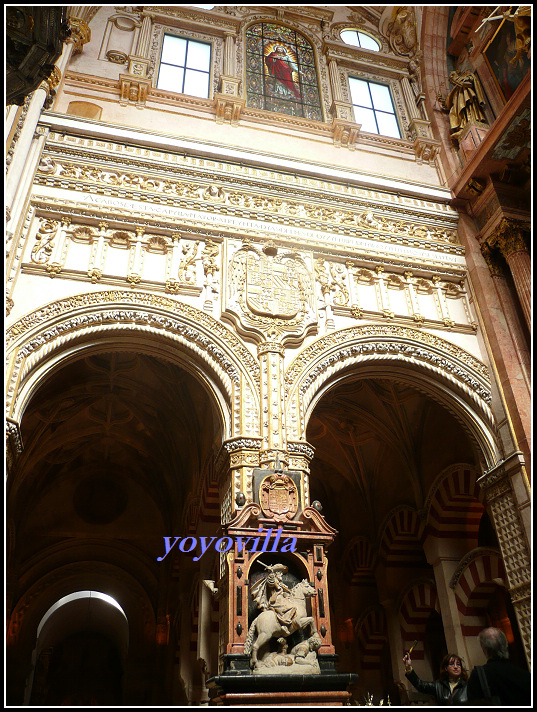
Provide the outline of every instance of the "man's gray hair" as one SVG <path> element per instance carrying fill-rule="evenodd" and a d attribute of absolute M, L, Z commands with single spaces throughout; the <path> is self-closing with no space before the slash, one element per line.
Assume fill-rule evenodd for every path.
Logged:
<path fill-rule="evenodd" d="M 479 641 L 483 650 L 488 658 L 493 658 L 508 659 L 509 655 L 507 638 L 504 633 L 499 629 L 490 627 L 483 630 L 479 633 Z"/>

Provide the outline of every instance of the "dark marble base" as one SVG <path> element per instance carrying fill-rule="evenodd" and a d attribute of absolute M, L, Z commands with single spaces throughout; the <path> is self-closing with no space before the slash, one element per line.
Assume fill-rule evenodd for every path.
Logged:
<path fill-rule="evenodd" d="M 348 686 L 358 681 L 358 675 L 354 673 L 338 673 L 314 675 L 268 675 L 242 674 L 238 673 L 232 674 L 225 674 L 214 677 L 206 681 L 212 705 L 220 705 L 342 705 L 346 704 L 351 694 L 346 691 Z"/>

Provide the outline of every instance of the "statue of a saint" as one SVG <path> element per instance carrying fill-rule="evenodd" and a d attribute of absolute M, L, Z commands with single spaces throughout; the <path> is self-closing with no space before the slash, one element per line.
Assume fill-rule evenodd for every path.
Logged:
<path fill-rule="evenodd" d="M 275 613 L 285 635 L 289 635 L 297 628 L 296 619 L 297 609 L 290 599 L 290 590 L 283 581 L 283 576 L 288 570 L 287 566 L 280 564 L 269 565 L 263 564 L 266 568 L 268 572 L 263 575 L 258 581 L 253 584 L 251 591 L 252 596 L 258 607 L 264 610 L 271 610 Z"/>
<path fill-rule="evenodd" d="M 483 109 L 485 102 L 483 91 L 477 77 L 472 73 L 468 71 L 452 71 L 449 76 L 450 81 L 454 86 L 447 98 L 445 105 L 449 112 L 450 125 L 452 134 L 459 133 L 468 123 L 486 123 L 486 118 Z"/>

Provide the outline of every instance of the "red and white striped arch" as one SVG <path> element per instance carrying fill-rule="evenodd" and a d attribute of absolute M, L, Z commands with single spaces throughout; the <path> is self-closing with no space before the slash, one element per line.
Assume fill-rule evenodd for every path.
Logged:
<path fill-rule="evenodd" d="M 427 534 L 444 538 L 467 538 L 470 548 L 477 545 L 479 526 L 485 508 L 481 500 L 483 496 L 477 483 L 477 472 L 473 467 L 462 464 L 458 464 L 443 471 L 432 487 L 428 511 Z"/>
<path fill-rule="evenodd" d="M 433 611 L 440 613 L 439 601 L 435 585 L 430 581 L 420 581 L 411 586 L 402 597 L 400 608 L 400 620 L 403 649 L 408 650 L 416 639 L 418 644 L 412 654 L 414 660 L 424 660 L 424 645 L 426 638 L 426 629 L 427 623 Z"/>
<path fill-rule="evenodd" d="M 368 538 L 360 536 L 352 539 L 347 546 L 342 558 L 343 564 L 343 574 L 346 580 L 352 585 L 374 585 L 375 583 L 373 572 L 375 561 L 375 556 Z"/>
<path fill-rule="evenodd" d="M 420 566 L 426 564 L 423 548 L 423 525 L 416 511 L 409 508 L 398 508 L 386 520 L 380 544 L 380 554 L 388 566 L 406 567 L 411 566 Z"/>
<path fill-rule="evenodd" d="M 459 576 L 454 589 L 457 606 L 461 620 L 461 629 L 464 636 L 476 636 L 487 623 L 486 612 L 497 585 L 503 585 L 506 576 L 503 562 L 499 553 L 479 548 L 467 556 L 468 561 Z"/>
<path fill-rule="evenodd" d="M 381 663 L 382 651 L 387 642 L 387 627 L 384 609 L 379 606 L 368 610 L 358 622 L 356 626 L 356 630 L 360 653 L 361 666 L 363 670 L 376 670 L 380 669 Z"/>

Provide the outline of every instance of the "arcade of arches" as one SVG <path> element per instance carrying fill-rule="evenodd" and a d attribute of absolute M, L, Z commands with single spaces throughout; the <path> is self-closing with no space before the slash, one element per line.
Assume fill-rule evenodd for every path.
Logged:
<path fill-rule="evenodd" d="M 402 705 L 427 702 L 406 681 L 401 657 L 416 640 L 412 661 L 421 678 L 434 679 L 444 653 L 457 651 L 471 667 L 484 662 L 476 634 L 489 624 L 505 631 L 514 663 L 530 667 L 529 329 L 527 272 L 526 141 L 515 137 L 502 174 L 499 157 L 507 110 L 520 119 L 528 109 L 523 77 L 508 104 L 483 59 L 495 34 L 478 28 L 486 8 L 410 8 L 410 21 L 386 8 L 243 6 L 98 7 L 66 8 L 73 31 L 57 64 L 57 84 L 36 89 L 22 106 L 9 106 L 7 321 L 7 695 L 9 704 L 37 706 L 198 705 L 230 701 L 209 682 L 222 679 L 245 652 L 245 634 L 256 613 L 250 590 L 256 560 L 208 549 L 198 562 L 175 546 L 164 558 L 166 537 L 220 537 L 279 522 L 303 537 L 297 555 L 268 555 L 264 561 L 306 572 L 318 595 L 308 605 L 322 638 L 319 661 L 337 656 L 337 670 L 359 676 L 338 699 L 387 698 Z M 307 47 L 316 117 L 302 116 L 280 92 L 271 111 L 248 104 L 245 40 L 248 28 L 262 26 Z M 209 98 L 187 96 L 156 88 L 159 52 L 165 32 L 212 45 Z M 486 91 L 485 117 L 455 137 L 434 96 L 453 70 L 473 68 Z M 354 75 L 389 86 L 402 139 L 363 132 L 354 120 L 347 80 Z M 265 472 L 290 484 L 298 504 L 291 512 L 262 500 L 258 483 Z M 373 37 L 380 51 L 345 45 L 339 33 L 354 29 Z"/>

